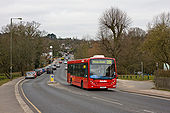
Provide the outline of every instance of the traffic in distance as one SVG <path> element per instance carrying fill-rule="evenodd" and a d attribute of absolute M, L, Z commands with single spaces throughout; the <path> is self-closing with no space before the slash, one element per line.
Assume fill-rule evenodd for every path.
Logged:
<path fill-rule="evenodd" d="M 37 69 L 32 70 L 34 71 L 29 71 L 25 73 L 25 79 L 32 78 L 34 79 L 35 78 L 38 76 L 39 76 L 45 72 L 48 74 L 53 74 L 53 71 L 56 70 L 58 69 L 56 68 L 60 68 L 60 64 L 62 64 L 62 60 L 65 60 L 63 58 L 65 57 L 61 58 L 61 61 L 58 62 L 56 61 L 49 65 L 45 67 Z M 64 64 L 67 64 L 67 61 L 64 61 Z M 67 69 L 67 65 L 65 68 Z"/>
<path fill-rule="evenodd" d="M 69 57 L 61 57 L 59 61 L 55 61 L 51 64 L 43 68 L 38 69 L 34 69 L 33 71 L 26 72 L 26 74 L 25 78 L 35 78 L 38 76 L 39 76 L 45 72 L 47 72 L 47 74 L 53 74 L 53 71 L 56 70 L 58 69 L 56 68 L 60 68 L 60 64 L 64 63 L 65 65 L 66 63 L 65 70 L 67 70 L 67 81 L 69 84 L 78 86 L 82 88 L 89 89 L 101 89 L 116 88 L 117 78 L 118 74 L 117 76 L 116 62 L 114 58 L 109 58 L 105 57 L 102 55 L 96 55 L 94 56 L 89 58 L 76 60 L 69 60 Z"/>

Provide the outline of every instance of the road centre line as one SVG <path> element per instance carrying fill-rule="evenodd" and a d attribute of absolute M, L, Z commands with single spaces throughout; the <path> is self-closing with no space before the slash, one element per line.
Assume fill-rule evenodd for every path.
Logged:
<path fill-rule="evenodd" d="M 23 81 L 20 85 L 21 90 L 22 94 L 27 101 L 28 102 L 30 103 L 35 110 L 39 113 L 41 113 L 41 111 L 28 99 L 25 94 L 22 88 L 22 86 L 24 82 Z"/>
<path fill-rule="evenodd" d="M 119 100 L 111 101 L 109 99 L 105 99 L 100 97 L 98 97 L 91 95 L 85 93 L 75 92 L 63 86 L 59 83 L 58 82 L 56 86 L 55 84 L 54 87 L 63 89 L 72 93 L 75 94 L 82 96 L 85 96 L 93 98 L 98 100 L 103 101 L 110 103 L 116 104 L 119 105 L 124 105 L 118 102 L 114 102 Z M 52 85 L 48 84 L 49 86 L 54 86 Z M 58 87 L 59 86 L 61 87 Z"/>
<path fill-rule="evenodd" d="M 101 98 L 93 96 L 92 98 L 103 101 L 110 103 L 121 105 L 124 105 L 122 104 L 121 103 L 108 100 Z"/>

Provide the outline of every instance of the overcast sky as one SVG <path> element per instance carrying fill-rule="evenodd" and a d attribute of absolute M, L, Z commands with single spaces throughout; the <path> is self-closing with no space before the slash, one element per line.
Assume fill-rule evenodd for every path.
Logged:
<path fill-rule="evenodd" d="M 126 12 L 128 15 L 132 20 L 131 28 L 132 27 L 139 27 L 145 30 L 148 28 L 146 27 L 148 22 L 152 21 L 153 17 L 154 17 L 163 12 L 170 12 L 170 0 L 1 0 L 0 5 L 0 27 L 2 27 L 10 23 L 10 18 L 13 17 L 22 17 L 24 22 L 25 21 L 35 21 L 40 23 L 41 25 L 40 30 L 44 30 L 48 32 L 49 33 L 53 33 L 57 35 L 57 37 L 76 37 L 81 38 L 84 36 L 89 35 L 95 38 L 98 28 L 99 19 L 103 12 L 111 7 L 116 7 Z M 14 22 L 18 22 L 18 20 L 14 20 Z"/>

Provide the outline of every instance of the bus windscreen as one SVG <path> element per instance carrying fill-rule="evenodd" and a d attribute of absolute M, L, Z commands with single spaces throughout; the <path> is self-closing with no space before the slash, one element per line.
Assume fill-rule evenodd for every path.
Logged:
<path fill-rule="evenodd" d="M 111 59 L 91 59 L 90 64 L 90 78 L 97 79 L 113 79 L 113 78 L 115 74 L 114 71 L 115 73 L 115 65 L 113 60 Z"/>

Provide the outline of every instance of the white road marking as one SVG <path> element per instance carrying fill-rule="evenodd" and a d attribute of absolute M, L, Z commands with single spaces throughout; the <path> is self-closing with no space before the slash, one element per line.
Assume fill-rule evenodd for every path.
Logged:
<path fill-rule="evenodd" d="M 155 113 L 153 111 L 145 110 L 142 111 L 149 113 Z"/>
<path fill-rule="evenodd" d="M 96 97 L 92 97 L 92 98 L 103 101 L 110 103 L 121 105 L 124 105 L 118 102 L 107 100 L 102 98 Z"/>

